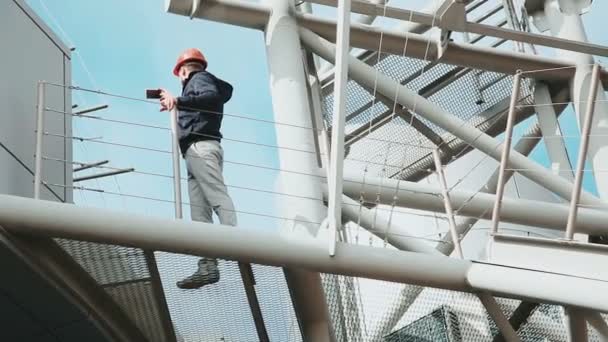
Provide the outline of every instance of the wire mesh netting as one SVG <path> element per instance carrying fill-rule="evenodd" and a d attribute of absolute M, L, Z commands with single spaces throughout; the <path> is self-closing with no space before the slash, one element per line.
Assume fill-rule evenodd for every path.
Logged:
<path fill-rule="evenodd" d="M 56 239 L 57 243 L 69 253 L 104 289 L 133 321 L 143 334 L 151 341 L 165 341 L 163 330 L 163 318 L 160 313 L 159 303 L 155 298 L 155 294 L 152 288 L 152 283 L 143 250 L 134 248 L 111 245 L 106 245 L 88 242 L 60 239 Z"/>

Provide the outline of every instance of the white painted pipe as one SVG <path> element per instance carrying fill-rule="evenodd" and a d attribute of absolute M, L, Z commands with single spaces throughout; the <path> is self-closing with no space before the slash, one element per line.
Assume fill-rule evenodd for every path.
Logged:
<path fill-rule="evenodd" d="M 432 152 L 435 164 L 435 167 L 438 179 L 441 186 L 442 199 L 444 203 L 445 211 L 446 216 L 449 224 L 449 229 L 452 243 L 456 251 L 456 255 L 461 259 L 464 258 L 460 242 L 460 238 L 457 229 L 447 183 L 444 173 L 439 151 L 438 149 L 434 149 Z"/>
<path fill-rule="evenodd" d="M 486 309 L 489 315 L 491 316 L 503 337 L 506 342 L 520 342 L 521 340 L 504 314 L 498 305 L 494 297 L 487 293 L 482 292 L 478 295 L 482 303 Z"/>
<path fill-rule="evenodd" d="M 276 125 L 276 139 L 278 145 L 300 150 L 315 151 L 314 132 L 299 127 L 313 127 L 307 88 L 307 81 L 302 58 L 302 47 L 298 38 L 297 25 L 293 15 L 295 11 L 293 0 L 265 0 L 264 4 L 273 10 L 265 30 L 265 41 L 274 119 L 277 122 L 289 122 L 294 126 Z M 311 222 L 321 222 L 328 214 L 322 202 L 321 180 L 292 173 L 282 173 L 278 180 L 279 191 L 286 193 L 296 193 L 308 198 L 317 198 L 317 201 L 291 197 L 280 202 L 282 216 L 289 218 L 288 225 L 282 227 L 282 233 L 293 239 L 315 239 L 319 233 L 319 225 Z M 285 268 L 285 275 L 300 323 L 304 341 L 312 341 L 327 342 L 331 341 L 331 331 L 327 306 L 319 273 L 290 268 Z M 318 170 L 316 155 L 299 153 L 289 149 L 279 149 L 279 164 L 282 169 L 293 169 L 308 174 L 313 173 Z M 319 238 L 324 244 L 328 241 Z"/>
<path fill-rule="evenodd" d="M 337 243 L 337 254 L 333 257 L 328 256 L 326 242 L 321 239 L 294 237 L 269 230 L 249 229 L 191 221 L 155 218 L 114 211 L 79 207 L 70 205 L 6 195 L 0 195 L 0 225 L 12 232 L 138 247 L 143 249 L 206 256 L 258 264 L 305 269 L 322 272 L 369 278 L 465 291 L 469 289 L 465 279 L 465 274 L 471 262 L 424 254 L 341 243 Z"/>
<path fill-rule="evenodd" d="M 350 21 L 350 0 L 339 0 L 338 10 L 337 41 L 336 77 L 334 81 L 334 95 L 332 129 L 330 151 L 330 155 L 329 176 L 331 180 L 329 184 L 330 191 L 328 201 L 328 216 L 330 236 L 329 247 L 329 253 L 332 257 L 335 253 L 335 244 L 337 240 L 337 232 L 342 226 L 342 210 L 341 206 L 344 156 L 344 147 L 345 125 L 347 94 L 346 88 L 348 81 L 348 68 Z"/>
<path fill-rule="evenodd" d="M 206 256 L 274 266 L 307 269 L 313 271 L 376 279 L 467 292 L 485 291 L 494 295 L 578 307 L 608 313 L 608 283 L 590 279 L 489 264 L 484 264 L 440 256 L 347 244 L 338 242 L 335 257 L 330 257 L 327 253 L 326 242 L 315 239 L 294 239 L 287 235 L 268 230 L 250 229 L 196 222 L 155 218 L 108 210 L 85 208 L 67 204 L 5 195 L 0 195 L 0 225 L 12 233 L 71 239 L 127 246 L 150 250 Z"/>
<path fill-rule="evenodd" d="M 271 10 L 269 6 L 255 2 L 234 0 L 193 0 L 165 0 L 165 10 L 171 13 L 191 17 L 203 18 L 207 20 L 239 26 L 247 28 L 263 30 L 268 22 Z M 195 8 L 194 3 L 198 4 Z"/>
<path fill-rule="evenodd" d="M 369 209 L 347 196 L 343 196 L 342 201 L 342 214 L 349 220 L 356 223 L 360 223 L 361 226 L 380 238 L 387 241 L 391 245 L 400 250 L 439 255 L 443 255 L 431 245 L 427 244 L 420 240 L 412 237 L 413 236 L 402 223 L 396 222 L 393 219 L 391 222 L 383 216 L 375 214 L 373 209 Z"/>
<path fill-rule="evenodd" d="M 397 206 L 401 207 L 444 213 L 443 203 L 440 197 L 442 191 L 437 187 L 413 182 L 392 180 L 366 176 L 364 181 L 362 175 L 345 172 L 344 188 L 344 194 L 352 198 L 358 199 L 362 193 L 366 202 L 376 202 L 376 192 L 379 193 L 379 204 L 391 205 L 395 201 Z M 506 197 L 502 201 L 501 214 L 501 220 L 505 222 L 546 228 L 564 231 L 567 221 L 569 209 L 567 205 L 534 200 L 518 199 Z M 491 209 L 496 197 L 492 194 L 480 192 L 460 190 L 451 190 L 450 195 L 451 203 L 455 209 L 456 215 L 491 219 Z M 608 222 L 608 214 L 603 206 L 596 208 L 580 208 L 577 217 L 577 227 L 582 233 L 591 234 L 608 233 L 608 228 L 604 222 Z M 397 200 L 393 199 L 396 194 Z"/>

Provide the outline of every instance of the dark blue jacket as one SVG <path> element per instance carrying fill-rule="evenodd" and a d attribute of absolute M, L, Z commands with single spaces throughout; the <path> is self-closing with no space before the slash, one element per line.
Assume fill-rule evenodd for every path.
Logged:
<path fill-rule="evenodd" d="M 205 140 L 214 140 L 221 141 L 222 136 L 220 132 L 224 104 L 229 101 L 232 95 L 233 87 L 228 83 L 216 77 L 212 74 L 206 71 L 192 72 L 183 84 L 182 96 L 177 98 L 179 135 L 179 142 L 182 153 L 185 154 L 190 145 L 198 141 Z"/>

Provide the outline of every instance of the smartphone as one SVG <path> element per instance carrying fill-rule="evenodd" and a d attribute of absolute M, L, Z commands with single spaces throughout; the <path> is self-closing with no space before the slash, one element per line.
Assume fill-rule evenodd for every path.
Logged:
<path fill-rule="evenodd" d="M 146 98 L 149 99 L 160 99 L 161 97 L 161 89 L 146 89 Z"/>

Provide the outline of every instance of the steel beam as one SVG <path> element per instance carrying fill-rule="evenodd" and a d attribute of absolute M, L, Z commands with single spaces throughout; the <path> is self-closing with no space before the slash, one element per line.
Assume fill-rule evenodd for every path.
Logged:
<path fill-rule="evenodd" d="M 361 204 L 346 196 L 342 197 L 342 213 L 346 219 L 358 224 L 371 233 L 386 241 L 393 246 L 400 250 L 439 255 L 441 254 L 434 248 L 428 244 L 411 238 L 412 234 L 400 223 L 387 219 L 383 216 L 378 215 L 373 209 L 368 209 Z"/>
<path fill-rule="evenodd" d="M 350 30 L 350 6 L 351 0 L 340 0 L 338 7 L 337 44 L 336 66 L 334 87 L 333 120 L 332 126 L 329 174 L 329 188 L 330 188 L 328 201 L 329 253 L 332 257 L 335 253 L 335 244 L 338 238 L 338 230 L 342 228 L 341 216 L 342 218 L 341 209 L 342 187 L 344 156 L 344 138 L 346 107 L 347 96 L 346 87 L 348 80 L 349 34 Z"/>
<path fill-rule="evenodd" d="M 489 294 L 485 293 L 480 293 L 478 296 L 486 309 L 488 313 L 492 318 L 496 324 L 501 334 L 507 342 L 520 342 L 521 340 L 504 314 L 498 305 L 494 297 Z"/>
<path fill-rule="evenodd" d="M 5 195 L 0 195 L 0 224 L 10 232 L 49 237 L 55 237 L 135 247 L 144 249 L 212 257 L 251 263 L 285 267 L 419 285 L 468 292 L 484 291 L 497 296 L 522 299 L 576 307 L 608 313 L 608 283 L 591 279 L 483 263 L 418 253 L 338 243 L 335 257 L 330 257 L 327 253 L 326 242 L 318 239 L 295 239 L 291 236 L 268 230 L 256 230 L 204 223 L 155 218 L 108 210 L 83 208 L 64 204 Z M 587 291 L 570 291 L 564 293 L 563 289 L 585 288 Z M 559 288 L 551 285 L 560 284 Z"/>
<path fill-rule="evenodd" d="M 352 198 L 358 198 L 363 194 L 363 200 L 368 203 L 378 203 L 388 205 L 395 203 L 396 206 L 442 213 L 444 209 L 440 188 L 414 182 L 366 177 L 364 182 L 361 175 L 345 172 L 344 189 L 344 194 Z M 507 197 L 503 199 L 501 214 L 501 221 L 506 222 L 541 227 L 563 231 L 566 224 L 569 210 L 567 205 L 533 200 L 519 199 Z M 457 215 L 486 219 L 491 219 L 491 213 L 487 210 L 493 206 L 495 195 L 475 191 L 453 190 L 449 194 Z M 586 234 L 595 234 L 608 233 L 608 228 L 605 224 L 608 220 L 608 212 L 599 208 L 580 208 L 577 218 L 577 229 Z"/>
<path fill-rule="evenodd" d="M 443 203 L 444 201 L 445 212 L 449 225 L 450 236 L 451 236 L 453 246 L 454 246 L 457 256 L 462 259 L 464 258 L 462 250 L 460 243 L 460 237 L 457 230 L 453 209 L 451 203 L 447 182 L 444 174 L 443 167 L 438 150 L 433 150 L 433 156 L 435 163 L 435 168 L 439 182 L 441 186 L 442 195 Z"/>
<path fill-rule="evenodd" d="M 407 40 L 407 49 L 404 56 L 431 61 L 439 60 L 443 63 L 508 74 L 515 74 L 517 70 L 528 71 L 536 71 L 528 76 L 532 78 L 559 81 L 566 81 L 574 75 L 573 65 L 560 59 L 525 54 L 504 50 L 446 41 L 442 42 L 419 34 L 408 33 L 389 29 L 382 29 L 351 23 L 351 46 L 363 49 L 377 51 L 379 47 L 377 42 L 382 38 L 382 52 L 402 56 Z M 297 15 L 298 22 L 302 28 L 308 29 L 318 34 L 329 41 L 335 41 L 335 21 L 331 19 L 319 18 L 313 15 L 301 13 Z"/>
<path fill-rule="evenodd" d="M 398 103 L 409 108 L 416 108 L 416 112 L 420 115 L 495 159 L 500 160 L 501 156 L 500 149 L 503 143 L 476 129 L 457 117 L 447 112 L 436 104 L 420 96 L 386 76 L 377 72 L 371 67 L 353 57 L 349 57 L 349 67 L 351 78 L 368 87 L 375 85 L 378 92 L 390 97 L 395 96 Z M 571 183 L 549 172 L 543 166 L 514 151 L 509 162 L 510 167 L 519 169 L 521 174 L 565 199 L 570 199 L 573 187 Z M 333 62 L 335 58 L 335 52 L 332 44 L 308 30 L 300 28 L 300 36 L 307 47 L 328 61 Z M 602 204 L 601 200 L 588 193 L 581 195 L 581 201 L 585 204 Z M 395 95 L 395 88 L 399 90 Z"/>
<path fill-rule="evenodd" d="M 215 0 L 209 1 L 187 0 L 165 0 L 165 10 L 168 12 L 193 18 L 195 17 L 217 22 L 230 24 L 247 28 L 263 30 L 268 22 L 271 11 L 271 7 L 263 3 L 247 2 L 236 0 Z M 199 6 L 194 6 L 195 1 Z"/>
<path fill-rule="evenodd" d="M 307 82 L 302 61 L 302 48 L 299 40 L 296 21 L 293 16 L 295 12 L 293 1 L 277 0 L 268 0 L 263 3 L 272 10 L 265 33 L 265 39 L 270 79 L 270 87 L 275 122 L 290 122 L 292 126 L 278 125 L 276 131 L 277 143 L 281 146 L 287 146 L 300 150 L 314 151 L 315 147 L 314 135 L 300 127 L 313 127 L 307 89 Z M 309 222 L 320 222 L 328 215 L 322 203 L 322 193 L 319 179 L 291 173 L 283 173 L 278 181 L 281 192 L 296 193 L 305 198 L 317 198 L 319 201 L 292 197 L 283 201 L 281 211 L 289 218 L 290 226 L 283 229 L 282 233 L 290 236 L 294 239 L 316 239 L 319 233 L 319 226 Z M 319 274 L 294 268 L 284 270 L 291 292 L 295 310 L 300 322 L 304 341 L 327 342 L 331 341 L 331 334 L 328 311 Z M 318 170 L 316 155 L 300 153 L 290 149 L 279 149 L 279 164 L 282 169 L 292 169 L 307 174 L 312 174 Z"/>

